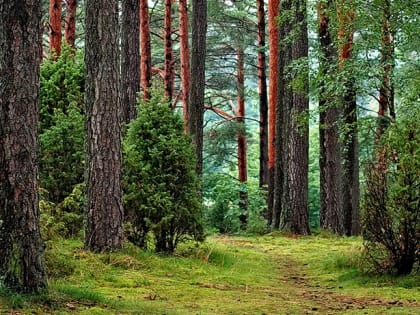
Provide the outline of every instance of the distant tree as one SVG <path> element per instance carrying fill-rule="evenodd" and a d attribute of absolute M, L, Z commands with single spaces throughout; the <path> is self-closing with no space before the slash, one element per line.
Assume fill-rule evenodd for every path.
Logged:
<path fill-rule="evenodd" d="M 185 131 L 187 132 L 188 126 L 188 119 L 189 121 L 188 112 L 189 91 L 190 87 L 190 59 L 189 44 L 188 21 L 188 15 L 187 0 L 179 0 L 179 29 L 180 51 L 180 62 L 181 70 L 180 74 L 181 78 L 181 89 L 182 97 L 184 120 Z"/>
<path fill-rule="evenodd" d="M 150 27 L 149 17 L 148 0 L 140 0 L 140 50 L 140 56 L 141 54 L 140 63 L 141 61 L 140 70 L 140 80 L 141 88 L 143 99 L 149 99 L 150 97 L 151 77 L 152 73 L 151 56 L 151 50 Z"/>
<path fill-rule="evenodd" d="M 62 0 L 50 0 L 49 13 L 50 35 L 49 33 L 50 47 L 50 53 L 55 52 L 56 56 L 59 56 L 61 52 L 62 36 L 62 26 L 61 22 L 62 4 Z"/>
<path fill-rule="evenodd" d="M 76 32 L 76 22 L 77 4 L 77 0 L 67 0 L 66 3 L 66 8 L 65 29 L 65 36 L 67 44 L 74 48 L 75 48 Z"/>
<path fill-rule="evenodd" d="M 25 293 L 35 293 L 47 289 L 47 281 L 43 258 L 43 246 L 40 233 L 38 198 L 38 139 L 37 134 L 39 91 L 39 80 L 40 74 L 39 65 L 41 58 L 41 5 L 40 1 L 27 0 L 23 1 L 2 1 L 0 3 L 0 18 L 1 22 L 0 35 L 0 101 L 0 285 Z"/>
<path fill-rule="evenodd" d="M 318 29 L 320 45 L 319 96 L 319 124 L 320 146 L 319 156 L 320 178 L 320 227 L 342 235 L 344 232 L 344 221 L 341 204 L 341 193 L 340 189 L 341 185 L 340 170 L 341 164 L 339 138 L 339 126 L 340 110 L 338 106 L 337 98 L 333 92 L 331 86 L 335 83 L 337 68 L 337 51 L 333 36 L 332 27 L 334 20 L 335 14 L 333 14 L 333 1 L 329 0 L 322 0 L 318 2 Z"/>
<path fill-rule="evenodd" d="M 165 0 L 164 21 L 163 37 L 164 39 L 164 74 L 165 92 L 165 96 L 172 100 L 173 95 L 174 83 L 174 74 L 175 76 L 174 67 L 173 47 L 172 34 L 172 4 L 173 0 Z"/>
<path fill-rule="evenodd" d="M 123 246 L 123 215 L 121 181 L 121 138 L 119 90 L 119 60 L 118 37 L 118 2 L 116 1 L 111 4 L 104 0 L 97 1 L 86 0 L 86 50 L 85 54 L 86 76 L 86 92 L 85 96 L 86 116 L 86 137 L 87 159 L 86 164 L 87 206 L 87 217 L 85 241 L 86 248 L 96 251 L 112 250 Z"/>
<path fill-rule="evenodd" d="M 260 168 L 259 179 L 260 187 L 268 186 L 268 98 L 267 89 L 266 66 L 266 55 L 265 51 L 266 47 L 266 24 L 265 17 L 264 0 L 257 0 L 257 26 L 258 56 L 257 54 L 258 62 L 257 68 L 258 74 L 258 82 L 259 104 L 260 112 L 259 119 L 260 129 Z"/>
<path fill-rule="evenodd" d="M 268 195 L 268 225 L 278 227 L 278 221 L 273 223 L 273 217 L 279 218 L 279 213 L 275 214 L 274 205 L 275 184 L 274 179 L 275 167 L 275 163 L 276 115 L 278 89 L 279 65 L 279 31 L 278 20 L 280 1 L 278 0 L 270 0 L 268 3 L 268 14 L 269 48 L 269 99 L 268 120 L 269 118 L 268 127 L 268 167 L 269 179 L 268 186 L 269 190 Z M 277 211 L 280 211 L 281 207 L 278 203 L 276 206 Z M 277 186 L 277 189 L 281 189 L 281 186 Z"/>
<path fill-rule="evenodd" d="M 195 146 L 196 158 L 196 174 L 201 177 L 202 173 L 203 155 L 203 127 L 205 79 L 206 36 L 207 28 L 207 0 L 192 0 L 192 25 L 191 68 L 191 78 L 188 115 L 189 116 L 188 125 L 188 133 L 192 136 L 192 140 Z"/>
<path fill-rule="evenodd" d="M 360 233 L 360 211 L 359 206 L 360 200 L 358 146 L 358 134 L 357 119 L 358 119 L 354 76 L 352 72 L 354 24 L 354 11 L 355 9 L 353 0 L 342 0 L 337 3 L 338 27 L 338 35 L 339 47 L 338 51 L 339 63 L 339 71 L 343 80 L 342 85 L 344 89 L 340 100 L 342 111 L 342 119 L 343 123 L 341 134 L 342 141 L 341 150 L 342 168 L 341 166 L 342 208 L 344 219 L 344 231 L 346 235 L 356 235 Z"/>
<path fill-rule="evenodd" d="M 137 94 L 140 89 L 140 34 L 139 29 L 140 25 L 139 0 L 125 0 L 122 2 L 121 25 L 121 98 L 122 122 L 128 122 L 135 117 L 137 98 Z"/>

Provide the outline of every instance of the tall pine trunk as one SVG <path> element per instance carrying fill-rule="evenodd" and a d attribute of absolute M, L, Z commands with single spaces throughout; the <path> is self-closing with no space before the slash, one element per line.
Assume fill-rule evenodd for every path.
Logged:
<path fill-rule="evenodd" d="M 237 136 L 238 154 L 238 179 L 241 184 L 246 185 L 247 181 L 247 144 L 245 126 L 245 97 L 244 92 L 245 86 L 244 63 L 244 51 L 241 47 L 237 51 L 237 91 L 238 95 L 237 100 L 238 104 L 237 110 L 238 114 L 237 119 L 237 123 L 241 124 L 242 126 Z M 240 216 L 242 228 L 246 226 L 248 214 L 248 194 L 245 187 L 241 187 L 241 190 L 239 196 L 239 205 L 242 212 Z"/>
<path fill-rule="evenodd" d="M 280 218 L 280 229 L 282 230 L 304 235 L 310 234 L 309 225 L 308 196 L 308 160 L 309 138 L 308 121 L 307 117 L 309 108 L 308 89 L 308 67 L 306 59 L 308 55 L 308 38 L 306 20 L 306 1 L 302 0 L 291 1 L 290 12 L 287 16 L 292 16 L 291 26 L 290 30 L 294 33 L 293 42 L 289 45 L 285 44 L 285 50 L 290 50 L 289 54 L 292 62 L 297 62 L 304 63 L 302 67 L 298 67 L 301 71 L 294 69 L 284 77 L 288 78 L 284 83 L 285 94 L 288 97 L 283 101 L 285 128 L 282 135 L 284 143 L 285 166 L 283 166 L 283 194 Z M 300 82 L 299 87 L 291 87 L 293 81 L 289 79 Z M 284 70 L 289 65 L 284 62 Z"/>
<path fill-rule="evenodd" d="M 49 40 L 50 54 L 55 51 L 56 56 L 60 56 L 61 52 L 62 37 L 61 22 L 62 0 L 50 0 L 49 5 L 49 19 L 50 29 Z"/>
<path fill-rule="evenodd" d="M 143 95 L 143 99 L 147 100 L 150 99 L 151 75 L 151 50 L 150 27 L 149 17 L 148 0 L 140 0 L 140 49 L 141 53 L 140 62 L 140 80 L 141 88 Z"/>
<path fill-rule="evenodd" d="M 342 194 L 342 210 L 344 217 L 344 233 L 347 235 L 356 235 L 360 233 L 360 216 L 359 201 L 360 197 L 359 186 L 358 138 L 356 93 L 355 89 L 353 76 L 350 69 L 353 56 L 352 54 L 353 44 L 353 33 L 354 7 L 353 0 L 341 0 L 338 4 L 337 10 L 338 16 L 339 58 L 339 71 L 344 73 L 345 81 L 343 82 L 344 90 L 341 100 L 342 112 L 342 119 L 344 126 L 342 133 L 343 142 L 341 148 L 342 166 L 341 170 Z"/>
<path fill-rule="evenodd" d="M 268 20 L 269 42 L 269 82 L 268 115 L 268 177 L 268 189 L 269 187 L 267 205 L 268 203 L 268 224 L 278 228 L 278 224 L 273 222 L 273 216 L 279 217 L 279 215 L 281 208 L 279 203 L 276 209 L 274 208 L 275 172 L 275 168 L 276 150 L 275 146 L 276 136 L 276 107 L 278 100 L 278 81 L 279 75 L 278 71 L 279 63 L 279 31 L 277 18 L 279 14 L 280 0 L 270 0 L 268 3 Z"/>
<path fill-rule="evenodd" d="M 320 44 L 320 66 L 319 71 L 320 75 L 319 100 L 319 126 L 320 148 L 319 164 L 320 170 L 320 227 L 338 234 L 343 234 L 344 230 L 343 221 L 343 215 L 341 205 L 341 194 L 340 189 L 341 185 L 340 174 L 341 163 L 340 156 L 339 133 L 338 125 L 340 113 L 337 102 L 337 97 L 331 94 L 331 89 L 328 89 L 329 82 L 334 81 L 334 76 L 336 72 L 336 59 L 337 51 L 332 40 L 330 29 L 330 17 L 332 10 L 333 4 L 332 0 L 321 0 L 318 4 L 318 28 Z"/>
<path fill-rule="evenodd" d="M 86 50 L 85 54 L 86 74 L 86 94 L 85 98 L 86 112 L 86 137 L 87 159 L 86 164 L 87 204 L 87 217 L 85 241 L 85 246 L 92 251 L 105 251 L 120 248 L 123 244 L 123 218 L 121 176 L 121 140 L 119 89 L 119 60 L 118 37 L 118 1 L 111 2 L 104 0 L 86 0 Z"/>
<path fill-rule="evenodd" d="M 383 0 L 382 7 L 382 20 L 381 31 L 382 35 L 381 44 L 381 50 L 380 65 L 382 73 L 381 84 L 379 91 L 378 125 L 377 130 L 377 141 L 380 137 L 382 135 L 389 124 L 390 118 L 395 119 L 394 100 L 394 88 L 392 79 L 394 64 L 394 52 L 393 37 L 391 23 L 391 0 Z"/>
<path fill-rule="evenodd" d="M 65 36 L 67 44 L 74 48 L 75 48 L 76 32 L 76 18 L 77 4 L 77 0 L 67 0 L 66 3 L 66 9 L 65 30 Z"/>
<path fill-rule="evenodd" d="M 139 25 L 140 21 L 139 16 L 139 0 L 124 0 L 122 3 L 121 43 L 121 98 L 122 122 L 128 122 L 134 118 L 135 118 L 136 112 L 137 94 L 140 88 L 140 61 L 139 48 L 140 50 Z"/>
<path fill-rule="evenodd" d="M 264 0 L 257 0 L 258 36 L 258 82 L 259 104 L 260 115 L 259 116 L 260 161 L 259 180 L 259 184 L 260 188 L 264 187 L 268 185 L 268 104 L 267 85 L 266 74 L 265 35 L 265 21 Z"/>
<path fill-rule="evenodd" d="M 4 286 L 25 293 L 34 293 L 47 289 L 47 279 L 43 259 L 43 246 L 40 233 L 38 198 L 38 139 L 37 135 L 39 99 L 39 85 L 41 50 L 41 1 L 28 0 L 16 1 L 0 0 L 0 19 L 1 23 L 0 34 L 0 98 L 0 280 L 0 287 Z"/>
<path fill-rule="evenodd" d="M 164 23 L 164 68 L 164 77 L 165 95 L 171 102 L 173 95 L 174 71 L 173 49 L 172 44 L 172 0 L 165 0 Z"/>
<path fill-rule="evenodd" d="M 179 26 L 180 48 L 181 77 L 181 85 L 183 109 L 184 123 L 184 128 L 187 133 L 188 127 L 188 102 L 189 98 L 190 78 L 190 63 L 189 59 L 190 55 L 189 50 L 188 22 L 187 0 L 179 0 Z"/>
<path fill-rule="evenodd" d="M 188 113 L 189 117 L 188 124 L 188 132 L 192 137 L 195 148 L 196 162 L 196 173 L 200 178 L 202 174 L 203 152 L 203 130 L 204 108 L 205 76 L 206 41 L 207 23 L 207 0 L 192 0 L 192 34 L 191 57 L 191 80 Z"/>

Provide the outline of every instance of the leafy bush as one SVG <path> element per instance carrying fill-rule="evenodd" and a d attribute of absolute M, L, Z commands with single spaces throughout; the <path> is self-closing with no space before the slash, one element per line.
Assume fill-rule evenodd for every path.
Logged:
<path fill-rule="evenodd" d="M 363 206 L 363 235 L 366 247 L 365 253 L 376 271 L 397 274 L 409 274 L 412 270 L 414 264 L 420 261 L 420 111 L 417 110 L 390 127 L 387 132 L 383 135 L 376 151 L 376 155 L 366 169 L 366 188 Z"/>
<path fill-rule="evenodd" d="M 199 183 L 195 173 L 195 164 L 193 150 L 190 138 L 184 135 L 182 118 L 170 109 L 168 102 L 159 95 L 159 91 L 154 91 L 152 98 L 149 102 L 141 103 L 138 107 L 138 117 L 129 124 L 126 136 L 123 143 L 124 159 L 124 200 L 127 220 L 131 228 L 128 234 L 129 240 L 142 247 L 146 246 L 147 234 L 152 231 L 155 241 L 155 250 L 158 252 L 173 253 L 178 243 L 188 238 L 202 239 L 203 235 Z"/>

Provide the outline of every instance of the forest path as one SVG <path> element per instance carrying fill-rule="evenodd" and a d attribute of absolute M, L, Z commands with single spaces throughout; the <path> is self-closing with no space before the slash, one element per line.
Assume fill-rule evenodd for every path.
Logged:
<path fill-rule="evenodd" d="M 304 256 L 318 255 L 329 256 L 328 252 L 321 251 L 314 253 L 318 249 L 310 244 L 298 247 L 296 245 L 303 245 L 297 236 L 288 236 L 291 244 L 287 246 L 279 245 L 270 245 L 265 242 L 256 242 L 244 239 L 229 239 L 219 238 L 217 242 L 229 243 L 237 247 L 248 248 L 262 252 L 269 256 L 275 262 L 277 275 L 275 280 L 279 282 L 280 291 L 274 290 L 272 297 L 281 295 L 281 299 L 293 302 L 302 310 L 298 312 L 291 311 L 283 314 L 408 314 L 420 314 L 419 287 L 410 294 L 406 295 L 398 292 L 383 295 L 383 290 L 358 290 L 357 286 L 346 288 L 347 283 L 341 284 L 340 278 L 346 278 L 339 275 L 337 279 L 335 274 L 328 275 L 328 269 L 320 270 L 320 274 L 314 273 L 324 263 L 312 257 L 309 263 L 305 261 Z M 331 243 L 331 253 L 335 253 L 336 249 Z M 307 253 L 302 256 L 298 255 L 303 252 Z M 341 273 L 345 275 L 345 270 Z"/>

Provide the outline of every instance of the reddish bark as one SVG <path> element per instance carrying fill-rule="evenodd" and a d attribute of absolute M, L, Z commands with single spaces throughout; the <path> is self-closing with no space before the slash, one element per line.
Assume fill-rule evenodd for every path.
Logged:
<path fill-rule="evenodd" d="M 164 70 L 165 76 L 164 74 L 165 96 L 170 100 L 172 100 L 173 93 L 174 71 L 173 51 L 172 42 L 172 15 L 171 17 L 172 9 L 172 0 L 165 0 L 164 26 L 163 34 L 164 40 Z"/>
<path fill-rule="evenodd" d="M 275 117 L 277 97 L 279 50 L 279 29 L 277 23 L 277 18 L 279 14 L 279 8 L 280 0 L 270 0 L 268 3 L 268 20 L 269 42 L 269 56 L 270 60 L 269 67 L 269 128 L 268 141 L 269 169 L 274 169 L 275 153 Z"/>
<path fill-rule="evenodd" d="M 65 36 L 67 44 L 68 44 L 74 48 L 75 48 L 76 30 L 76 16 L 77 4 L 77 0 L 67 0 L 66 11 L 65 32 Z"/>
<path fill-rule="evenodd" d="M 277 18 L 279 14 L 280 2 L 279 0 L 268 0 L 268 14 L 269 48 L 269 87 L 268 110 L 268 173 L 269 178 L 268 189 L 269 187 L 267 205 L 268 203 L 268 224 L 272 225 L 275 182 L 274 180 L 275 166 L 275 150 L 276 122 L 276 106 L 278 98 L 278 80 L 279 72 L 278 74 L 279 60 L 279 28 L 277 22 Z"/>
<path fill-rule="evenodd" d="M 268 105 L 267 92 L 266 69 L 265 40 L 265 21 L 264 0 L 257 0 L 258 34 L 258 84 L 259 88 L 260 124 L 260 170 L 259 177 L 260 187 L 268 184 Z"/>
<path fill-rule="evenodd" d="M 245 112 L 244 83 L 245 79 L 244 74 L 244 52 L 241 47 L 237 52 L 237 61 L 238 65 L 237 80 L 238 100 L 237 98 L 238 105 L 237 108 L 238 117 L 237 115 L 237 122 L 244 125 L 245 123 Z M 245 131 L 241 130 L 238 134 L 237 138 L 238 150 L 238 178 L 240 182 L 245 184 L 247 181 L 247 159 L 246 155 L 247 145 L 246 140 L 247 142 Z M 248 207 L 248 194 L 244 191 L 240 191 L 240 206 L 244 212 L 240 217 L 242 225 L 245 225 L 247 220 L 247 216 L 246 212 Z"/>
<path fill-rule="evenodd" d="M 54 50 L 57 57 L 60 55 L 61 51 L 62 36 L 61 27 L 61 10 L 62 0 L 50 0 L 49 9 L 49 13 L 50 33 L 49 37 L 50 45 L 50 55 Z"/>
<path fill-rule="evenodd" d="M 187 0 L 179 0 L 179 26 L 180 48 L 181 77 L 182 102 L 183 104 L 184 126 L 185 132 L 187 132 L 188 120 L 188 102 L 189 96 L 190 74 L 189 52 L 188 33 L 188 21 L 187 4 Z"/>
<path fill-rule="evenodd" d="M 141 48 L 140 46 L 141 54 L 141 59 L 140 71 L 141 81 L 140 85 L 143 92 L 143 99 L 147 100 L 150 99 L 151 73 L 151 54 L 150 31 L 149 13 L 148 6 L 148 0 L 140 0 L 140 38 Z"/>

